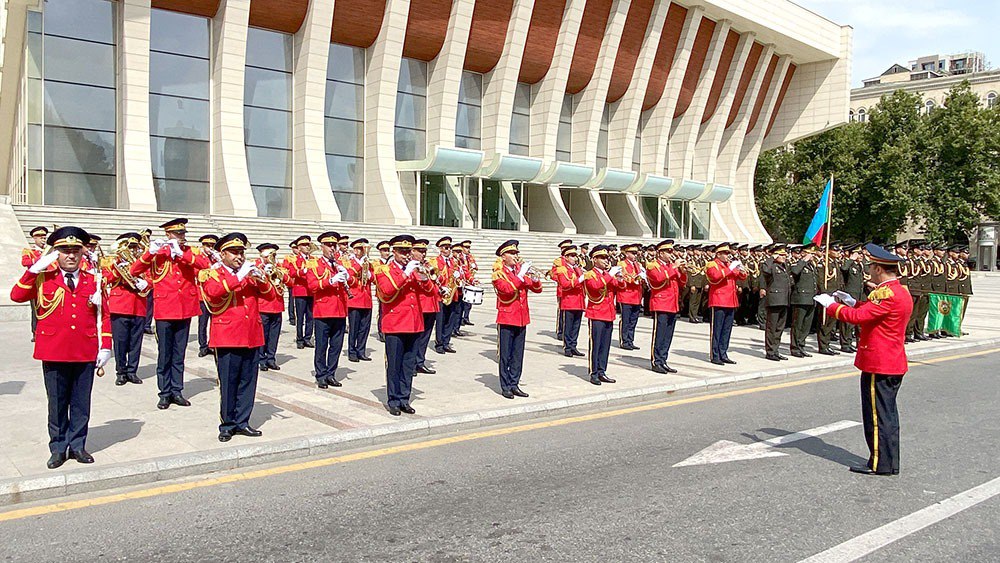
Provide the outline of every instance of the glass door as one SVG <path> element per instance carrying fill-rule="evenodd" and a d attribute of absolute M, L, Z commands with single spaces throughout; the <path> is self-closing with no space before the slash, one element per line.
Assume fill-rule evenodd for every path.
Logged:
<path fill-rule="evenodd" d="M 420 190 L 420 213 L 421 225 L 451 227 L 457 228 L 461 226 L 461 217 L 462 209 L 458 194 L 454 191 L 449 179 L 445 175 L 427 174 L 422 174 Z"/>
<path fill-rule="evenodd" d="M 482 210 L 480 223 L 482 228 L 497 230 L 519 230 L 520 226 L 522 191 L 522 184 L 518 183 L 503 182 L 494 180 L 482 180 L 481 201 Z"/>
<path fill-rule="evenodd" d="M 480 178 L 466 177 L 462 179 L 463 191 L 463 196 L 466 216 L 471 218 L 472 222 L 471 228 L 481 228 L 479 203 L 480 201 Z"/>

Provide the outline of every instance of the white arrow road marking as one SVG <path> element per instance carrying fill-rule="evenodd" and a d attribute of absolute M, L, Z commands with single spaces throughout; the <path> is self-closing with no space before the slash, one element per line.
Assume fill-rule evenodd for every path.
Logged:
<path fill-rule="evenodd" d="M 733 461 L 784 456 L 788 454 L 772 449 L 775 447 L 828 433 L 859 426 L 859 422 L 845 420 L 815 428 L 782 436 L 751 444 L 739 444 L 731 441 L 723 440 L 715 443 L 687 459 L 676 464 L 672 467 L 680 467 L 707 464 L 723 463 Z"/>

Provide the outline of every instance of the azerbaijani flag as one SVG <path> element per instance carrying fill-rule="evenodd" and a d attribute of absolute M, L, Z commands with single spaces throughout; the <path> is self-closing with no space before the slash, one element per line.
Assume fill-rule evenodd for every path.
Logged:
<path fill-rule="evenodd" d="M 833 183 L 832 176 L 828 181 L 823 192 L 818 206 L 814 216 L 803 238 L 803 244 L 813 243 L 819 247 L 823 244 L 824 237 L 827 233 L 830 220 L 830 213 Z"/>

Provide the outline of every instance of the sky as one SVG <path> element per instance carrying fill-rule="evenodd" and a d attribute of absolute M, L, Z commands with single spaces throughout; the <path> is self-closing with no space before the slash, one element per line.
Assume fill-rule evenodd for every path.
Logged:
<path fill-rule="evenodd" d="M 877 76 L 896 63 L 905 65 L 909 61 L 925 55 L 944 55 L 968 51 L 981 51 L 985 53 L 987 62 L 995 68 L 1000 67 L 1000 37 L 996 26 L 1000 19 L 1000 0 L 792 0 L 839 24 L 852 26 L 854 30 L 854 52 L 852 86 L 860 86 L 864 79 Z"/>

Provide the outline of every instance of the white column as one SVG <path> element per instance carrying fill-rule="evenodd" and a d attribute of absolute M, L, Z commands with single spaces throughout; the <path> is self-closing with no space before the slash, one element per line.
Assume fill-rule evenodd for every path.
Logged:
<path fill-rule="evenodd" d="M 670 0 L 657 0 L 650 17 L 627 91 L 619 102 L 609 126 L 609 144 L 608 161 L 610 168 L 631 169 L 633 159 L 634 141 L 642 111 L 642 107 L 649 79 L 670 5 Z"/>
<path fill-rule="evenodd" d="M 676 178 L 690 178 L 698 180 L 705 180 L 693 174 L 694 151 L 704 111 L 718 72 L 720 61 L 731 26 L 729 20 L 720 20 L 717 24 L 689 107 L 683 115 L 674 119 L 671 130 L 669 147 L 668 168 Z"/>
<path fill-rule="evenodd" d="M 508 26 L 503 51 L 496 67 L 484 76 L 484 88 L 482 104 L 482 148 L 487 154 L 492 153 L 506 154 L 509 149 L 510 125 L 514 97 L 533 8 L 535 0 L 515 0 Z"/>
<path fill-rule="evenodd" d="M 560 26 L 559 34 L 550 67 L 542 80 L 532 88 L 533 100 L 531 110 L 531 129 L 530 152 L 531 156 L 551 161 L 555 161 L 559 119 L 576 42 L 584 11 L 586 0 L 568 0 Z"/>
<path fill-rule="evenodd" d="M 574 113 L 573 126 L 572 158 L 574 162 L 594 166 L 601 122 L 607 99 L 607 95 L 624 25 L 626 21 L 631 0 L 614 0 L 593 74 L 588 84 L 579 94 L 577 107 Z"/>
<path fill-rule="evenodd" d="M 293 218 L 322 221 L 341 221 L 341 215 L 332 192 L 326 165 L 325 148 L 325 112 L 326 78 L 334 4 L 334 0 L 310 0 L 304 23 L 294 37 L 295 66 L 293 79 L 294 89 L 293 114 L 293 160 L 294 164 L 293 201 Z"/>
<path fill-rule="evenodd" d="M 387 0 L 379 35 L 368 52 L 368 65 L 365 81 L 365 218 L 365 222 L 411 225 L 414 221 L 403 196 L 395 164 L 394 130 L 396 97 L 403 45 L 410 0 Z"/>
<path fill-rule="evenodd" d="M 453 1 L 447 33 L 440 53 L 428 66 L 427 109 L 427 147 L 438 146 L 454 147 L 458 98 L 475 1 Z"/>
<path fill-rule="evenodd" d="M 118 61 L 117 94 L 119 100 L 118 113 L 119 142 L 118 159 L 119 194 L 118 208 L 136 211 L 157 211 L 157 206 L 151 169 L 149 79 L 150 54 L 150 0 L 120 0 L 119 5 L 120 32 L 117 53 Z"/>
<path fill-rule="evenodd" d="M 250 0 L 222 0 L 218 11 L 212 22 L 213 51 L 212 56 L 212 117 L 213 185 L 212 212 L 216 214 L 256 217 L 257 210 L 250 185 L 244 141 L 244 91 L 246 48 Z"/>
<path fill-rule="evenodd" d="M 643 173 L 672 175 L 672 171 L 667 171 L 667 148 L 670 141 L 670 128 L 685 73 L 687 69 L 694 43 L 705 9 L 697 5 L 688 9 L 683 28 L 669 72 L 662 96 L 655 106 L 650 111 L 650 117 L 643 131 L 643 155 L 641 169 Z"/>
<path fill-rule="evenodd" d="M 0 72 L 0 146 L 0 182 L 6 182 L 9 176 L 14 142 L 19 142 L 16 133 L 16 113 L 19 108 L 17 90 L 21 88 L 25 60 L 27 0 L 0 0 L 5 6 L 3 26 L 0 30 Z M 0 192 L 10 195 L 11 186 L 4 186 Z"/>

